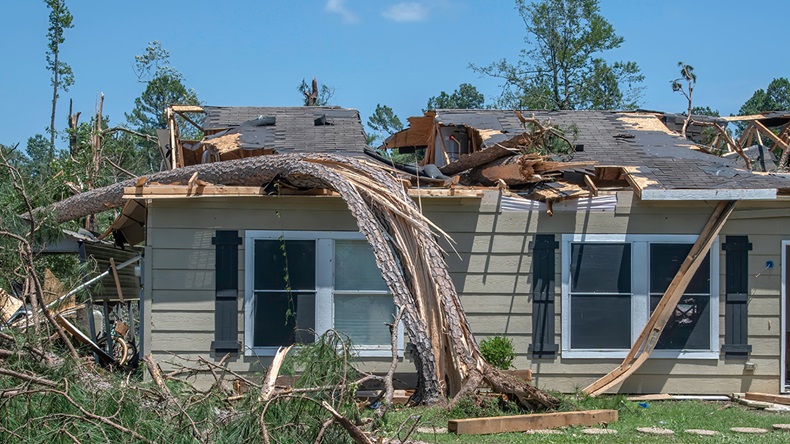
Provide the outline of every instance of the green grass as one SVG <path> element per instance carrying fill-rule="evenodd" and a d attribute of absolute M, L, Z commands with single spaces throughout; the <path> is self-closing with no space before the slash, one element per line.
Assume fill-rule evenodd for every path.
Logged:
<path fill-rule="evenodd" d="M 615 435 L 590 436 L 581 433 L 582 428 L 572 427 L 560 429 L 563 433 L 556 435 L 527 435 L 523 433 L 510 433 L 487 435 L 459 435 L 451 434 L 415 433 L 409 438 L 430 443 L 482 443 L 486 444 L 540 442 L 563 443 L 591 442 L 600 443 L 659 443 L 672 442 L 695 443 L 699 442 L 714 443 L 790 443 L 790 432 L 772 431 L 772 424 L 790 423 L 790 413 L 773 413 L 750 409 L 728 402 L 678 401 L 650 401 L 646 409 L 620 396 L 607 397 L 576 400 L 567 398 L 560 410 L 571 410 L 574 406 L 579 410 L 610 408 L 619 410 L 619 421 L 607 426 L 619 432 Z M 404 408 L 389 414 L 387 427 L 393 430 L 410 415 L 422 415 L 420 427 L 434 426 L 446 428 L 448 419 L 460 418 L 458 409 L 450 411 L 440 408 Z M 673 437 L 645 435 L 636 431 L 636 427 L 662 427 L 676 431 Z M 730 427 L 756 427 L 768 429 L 770 433 L 763 435 L 747 435 L 730 432 Z M 705 429 L 719 431 L 721 435 L 714 437 L 700 437 L 683 432 L 687 429 Z M 477 412 L 492 415 L 497 412 L 491 405 Z"/>

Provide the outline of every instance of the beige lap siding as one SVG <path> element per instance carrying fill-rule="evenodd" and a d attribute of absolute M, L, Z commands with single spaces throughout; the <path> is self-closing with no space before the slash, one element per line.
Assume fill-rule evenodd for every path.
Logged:
<path fill-rule="evenodd" d="M 633 198 L 631 193 L 619 192 L 616 212 L 587 212 L 555 211 L 553 218 L 543 212 L 499 212 L 494 191 L 482 198 L 422 198 L 423 212 L 455 239 L 454 250 L 446 241 L 440 241 L 448 253 L 447 262 L 473 329 L 480 340 L 499 333 L 512 337 L 517 351 L 516 367 L 532 369 L 539 386 L 567 392 L 582 388 L 618 365 L 619 359 L 566 359 L 559 354 L 555 359 L 531 360 L 526 351 L 532 340 L 531 255 L 529 245 L 535 233 L 560 235 L 566 233 L 611 234 L 698 234 L 713 209 L 716 202 L 685 204 L 648 204 Z M 357 231 L 356 223 L 339 197 L 286 197 L 175 199 L 152 200 L 149 206 L 147 271 L 153 274 L 145 294 L 150 303 L 150 322 L 146 327 L 146 351 L 153 351 L 159 360 L 168 359 L 170 352 L 192 358 L 199 355 L 218 360 L 209 350 L 214 328 L 214 247 L 210 242 L 216 230 L 251 230 Z M 779 388 L 780 292 L 780 242 L 790 238 L 790 224 L 784 223 L 790 215 L 779 203 L 741 203 L 725 226 L 719 239 L 723 243 L 726 235 L 748 235 L 753 247 L 749 257 L 749 343 L 754 348 L 748 359 L 757 365 L 753 372 L 744 371 L 744 360 L 689 360 L 651 359 L 621 387 L 622 392 L 722 393 L 747 390 L 776 392 Z M 555 255 L 555 342 L 561 344 L 561 260 L 559 248 Z M 260 371 L 270 359 L 240 356 L 231 361 L 230 368 L 236 371 Z M 720 262 L 719 345 L 724 342 L 725 253 L 722 249 Z M 239 247 L 239 340 L 243 345 L 244 246 Z M 366 370 L 387 371 L 390 358 L 363 358 L 360 365 Z M 768 259 L 777 265 L 756 278 Z M 410 373 L 414 367 L 407 361 L 400 364 L 399 371 Z"/>

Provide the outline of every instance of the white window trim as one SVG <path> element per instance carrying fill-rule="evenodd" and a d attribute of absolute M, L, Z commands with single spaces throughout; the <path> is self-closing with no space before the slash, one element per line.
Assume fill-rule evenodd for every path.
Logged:
<path fill-rule="evenodd" d="M 273 346 L 261 347 L 252 347 L 253 341 L 254 309 L 254 244 L 256 240 L 316 240 L 316 279 L 315 302 L 315 331 L 319 336 L 333 328 L 334 318 L 334 265 L 334 240 L 366 240 L 361 232 L 335 231 L 285 231 L 263 230 L 246 230 L 245 235 L 245 275 L 244 326 L 245 356 L 274 356 L 280 347 Z M 392 357 L 391 345 L 367 346 L 355 346 L 352 354 L 361 357 Z M 404 351 L 404 328 L 401 321 L 398 326 L 398 355 L 402 358 Z M 330 264 L 329 268 L 320 264 Z"/>
<path fill-rule="evenodd" d="M 698 235 L 636 235 L 614 234 L 562 234 L 561 259 L 562 276 L 561 319 L 562 326 L 561 353 L 562 358 L 593 358 L 604 359 L 625 358 L 629 350 L 623 349 L 570 349 L 570 315 L 572 308 L 570 302 L 570 289 L 571 243 L 579 242 L 594 243 L 629 243 L 631 247 L 631 276 L 648 276 L 649 249 L 648 245 L 652 243 L 693 243 L 698 239 Z M 650 358 L 677 359 L 720 359 L 719 346 L 720 256 L 719 241 L 716 237 L 710 249 L 711 278 L 710 283 L 710 350 L 655 350 L 650 354 Z M 631 344 L 637 339 L 649 316 L 649 279 L 632 279 L 631 315 Z"/>

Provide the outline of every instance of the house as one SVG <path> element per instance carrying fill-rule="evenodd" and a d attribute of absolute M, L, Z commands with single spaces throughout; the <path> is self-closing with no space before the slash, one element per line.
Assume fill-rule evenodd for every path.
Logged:
<path fill-rule="evenodd" d="M 513 339 L 517 351 L 516 368 L 533 370 L 537 386 L 570 393 L 593 382 L 621 363 L 720 200 L 738 202 L 682 296 L 649 360 L 615 390 L 625 393 L 721 394 L 736 391 L 785 392 L 788 319 L 786 257 L 790 250 L 790 176 L 755 172 L 738 167 L 733 160 L 709 154 L 667 128 L 659 115 L 650 112 L 536 111 L 534 118 L 546 127 L 561 128 L 572 150 L 543 176 L 535 172 L 525 186 L 464 187 L 453 180 L 417 177 L 410 190 L 425 215 L 454 239 L 455 245 L 443 241 L 451 274 L 472 328 L 479 339 L 501 334 Z M 394 307 L 368 247 L 343 199 L 326 190 L 294 190 L 266 187 L 223 187 L 204 184 L 200 190 L 190 186 L 156 185 L 126 189 L 126 198 L 146 206 L 142 352 L 161 360 L 201 355 L 218 361 L 230 352 L 229 367 L 240 372 L 261 371 L 278 346 L 313 338 L 304 331 L 336 329 L 351 336 L 362 369 L 386 372 L 390 362 L 388 322 Z M 512 110 L 436 110 L 410 120 L 411 127 L 387 139 L 387 148 L 425 153 L 422 161 L 444 168 L 525 135 L 527 126 Z M 298 116 L 303 131 L 323 130 L 327 134 L 272 148 L 284 130 L 300 132 L 299 126 L 281 128 L 281 114 L 261 125 L 269 136 L 257 136 L 254 149 L 284 154 L 299 149 L 319 151 L 343 148 L 357 155 L 365 148 L 361 122 L 354 110 L 335 110 L 333 125 L 316 125 L 313 111 L 300 108 L 287 111 Z M 207 134 L 218 128 L 242 130 L 250 120 L 266 120 L 277 112 L 268 108 L 242 109 L 205 107 Z M 401 333 L 399 374 L 413 374 L 407 351 L 408 339 Z M 333 133 L 341 116 L 352 115 L 343 131 Z M 175 143 L 176 159 L 187 159 L 183 145 Z M 223 152 L 242 152 L 246 147 L 236 142 Z"/>

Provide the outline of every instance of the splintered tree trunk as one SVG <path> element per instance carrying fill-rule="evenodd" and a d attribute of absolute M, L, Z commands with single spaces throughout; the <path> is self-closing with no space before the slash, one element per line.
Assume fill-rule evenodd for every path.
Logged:
<path fill-rule="evenodd" d="M 263 156 L 187 167 L 153 174 L 147 180 L 165 183 L 186 183 L 196 171 L 202 180 L 217 184 L 260 186 L 277 179 L 299 187 L 331 189 L 337 191 L 347 204 L 360 229 L 371 246 L 378 266 L 396 304 L 402 311 L 404 325 L 417 354 L 421 401 L 432 403 L 473 390 L 483 381 L 530 409 L 558 406 L 557 399 L 538 390 L 522 380 L 510 376 L 488 365 L 482 357 L 463 310 L 430 222 L 422 216 L 414 202 L 399 183 L 383 170 L 352 158 L 326 154 L 314 155 L 290 154 L 273 156 Z M 134 179 L 71 197 L 43 210 L 54 212 L 60 222 L 122 205 L 123 187 L 134 186 Z"/>

